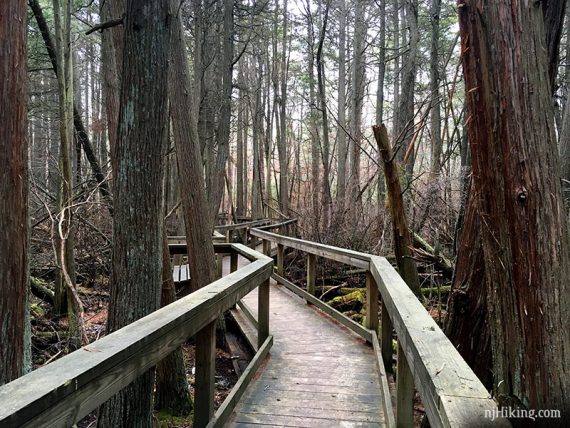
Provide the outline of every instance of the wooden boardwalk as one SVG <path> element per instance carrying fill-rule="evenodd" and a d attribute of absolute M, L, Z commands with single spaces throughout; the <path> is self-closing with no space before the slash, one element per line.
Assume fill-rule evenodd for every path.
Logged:
<path fill-rule="evenodd" d="M 381 391 L 375 355 L 371 346 L 351 331 L 336 322 L 283 287 L 272 281 L 270 296 L 270 332 L 274 337 L 274 344 L 269 355 L 237 406 L 227 426 L 233 427 L 379 427 L 384 425 Z M 242 300 L 257 314 L 257 289 Z"/>

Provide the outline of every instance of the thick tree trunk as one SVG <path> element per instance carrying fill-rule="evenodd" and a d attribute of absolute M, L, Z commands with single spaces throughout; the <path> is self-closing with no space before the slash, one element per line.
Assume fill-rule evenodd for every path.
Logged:
<path fill-rule="evenodd" d="M 178 3 L 174 2 L 171 6 L 172 10 L 171 51 L 171 60 L 169 74 L 169 82 L 170 112 L 172 120 L 180 186 L 180 192 L 184 216 L 188 249 L 188 260 L 192 275 L 191 290 L 195 291 L 215 280 L 214 257 L 212 238 L 214 219 L 209 213 L 202 159 L 200 153 L 200 145 L 193 108 L 193 96 L 190 86 L 190 77 L 183 31 Z"/>
<path fill-rule="evenodd" d="M 445 328 L 446 334 L 475 373 L 487 388 L 491 389 L 493 383 L 489 325 L 487 319 L 488 315 L 487 304 L 487 288 L 485 272 L 485 261 L 483 255 L 480 229 L 481 229 L 480 219 L 474 197 L 470 197 L 466 203 L 463 226 L 462 226 L 452 288 L 448 303 L 448 317 Z"/>
<path fill-rule="evenodd" d="M 570 265 L 567 228 L 559 179 L 560 168 L 556 151 L 547 57 L 543 49 L 545 37 L 542 10 L 529 3 L 506 1 L 482 5 L 474 1 L 461 1 L 459 5 L 463 60 L 469 121 L 467 125 L 473 165 L 473 190 L 481 220 L 481 228 L 487 287 L 492 350 L 495 394 L 502 404 L 537 409 L 561 409 L 563 421 L 570 416 L 570 384 L 566 381 L 570 376 L 570 332 L 566 327 L 570 321 L 570 290 L 568 284 Z"/>
<path fill-rule="evenodd" d="M 28 300 L 29 291 L 28 282 L 28 169 L 26 135 L 27 70 L 26 65 L 26 6 L 24 0 L 5 0 L 0 5 L 0 40 L 6 41 L 0 51 L 0 93 L 4 96 L 0 110 L 0 200 L 0 292 L 0 385 L 14 380 L 30 369 L 30 344 Z"/>
<path fill-rule="evenodd" d="M 167 0 L 153 0 L 142 3 L 135 0 L 128 0 L 124 22 L 125 38 L 118 136 L 116 198 L 114 219 L 113 268 L 108 323 L 108 332 L 114 331 L 154 311 L 159 307 L 160 287 L 162 280 L 162 241 L 163 237 L 162 196 L 163 155 L 166 142 L 167 116 L 167 88 L 164 81 L 168 75 L 169 41 Z M 103 405 L 100 414 L 99 426 L 108 427 L 127 426 L 152 427 L 152 402 L 154 370 L 150 370 Z"/>

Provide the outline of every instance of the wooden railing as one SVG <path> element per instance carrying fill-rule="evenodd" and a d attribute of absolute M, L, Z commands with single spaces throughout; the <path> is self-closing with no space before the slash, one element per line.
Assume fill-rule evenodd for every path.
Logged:
<path fill-rule="evenodd" d="M 216 244 L 216 252 L 230 253 L 232 273 L 177 301 L 52 363 L 38 369 L 0 388 L 0 427 L 29 426 L 69 427 L 87 415 L 160 361 L 192 336 L 196 336 L 196 362 L 194 427 L 222 426 L 240 397 L 252 376 L 271 347 L 273 339 L 269 334 L 269 279 L 274 266 L 271 259 L 241 244 Z M 214 397 L 215 325 L 218 317 L 256 287 L 259 287 L 258 336 L 258 352 L 215 415 L 213 401 Z M 170 245 L 172 253 L 186 252 L 186 244 L 180 243 Z M 238 255 L 247 258 L 251 263 L 237 270 Z"/>
<path fill-rule="evenodd" d="M 431 427 L 511 426 L 506 419 L 489 419 L 488 414 L 496 414 L 497 405 L 484 386 L 396 271 L 385 258 L 285 236 L 253 228 L 250 233 L 264 241 L 264 249 L 269 248 L 269 242 L 277 243 L 277 272 L 272 275 L 275 280 L 357 333 L 373 345 L 377 356 L 387 426 L 413 427 L 413 400 L 416 388 L 421 398 Z M 362 326 L 319 300 L 315 295 L 315 288 L 317 256 L 366 270 L 366 319 Z M 296 249 L 307 253 L 307 292 L 283 278 L 285 247 Z M 397 338 L 396 389 L 396 404 L 395 415 L 391 403 L 386 371 L 392 371 L 392 341 L 394 332 Z M 378 317 L 380 298 L 381 300 L 381 323 Z"/>

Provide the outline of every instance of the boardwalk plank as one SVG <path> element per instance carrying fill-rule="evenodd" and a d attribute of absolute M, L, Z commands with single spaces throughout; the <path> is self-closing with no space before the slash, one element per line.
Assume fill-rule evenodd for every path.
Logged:
<path fill-rule="evenodd" d="M 227 425 L 231 427 L 269 427 L 273 426 L 290 427 L 380 427 L 384 425 L 381 390 L 374 351 L 363 339 L 273 281 L 270 292 L 270 332 L 274 337 L 274 343 L 270 356 L 241 399 Z M 256 317 L 257 311 L 257 294 L 255 290 L 243 299 Z"/>

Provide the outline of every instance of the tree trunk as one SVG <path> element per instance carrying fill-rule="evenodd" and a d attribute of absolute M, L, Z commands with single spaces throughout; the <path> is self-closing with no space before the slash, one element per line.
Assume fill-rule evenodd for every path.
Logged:
<path fill-rule="evenodd" d="M 467 201 L 465 209 L 464 220 L 460 235 L 459 248 L 452 288 L 448 302 L 448 317 L 445 327 L 446 334 L 468 364 L 487 388 L 491 389 L 493 380 L 491 354 L 490 331 L 488 322 L 487 297 L 487 288 L 480 230 L 481 228 L 480 219 L 474 197 L 470 197 Z"/>
<path fill-rule="evenodd" d="M 142 3 L 135 0 L 128 0 L 124 22 L 124 51 L 118 136 L 116 198 L 113 226 L 114 231 L 112 280 L 107 331 L 112 332 L 158 309 L 162 274 L 162 241 L 163 237 L 162 198 L 163 155 L 166 142 L 167 116 L 167 88 L 164 81 L 168 71 L 169 46 L 168 11 L 168 0 L 152 0 Z M 102 406 L 98 426 L 108 427 L 127 426 L 152 427 L 152 402 L 154 370 L 149 370 Z"/>
<path fill-rule="evenodd" d="M 357 227 L 358 217 L 362 212 L 362 203 L 360 193 L 360 162 L 361 146 L 363 138 L 362 127 L 362 116 L 365 86 L 365 60 L 364 56 L 366 37 L 365 4 L 363 0 L 356 0 L 355 11 L 354 36 L 352 87 L 352 107 L 351 116 L 352 126 L 351 154 L 350 193 L 350 222 L 353 229 Z"/>
<path fill-rule="evenodd" d="M 236 212 L 237 216 L 244 216 L 246 211 L 246 207 L 244 195 L 247 193 L 247 187 L 244 182 L 245 175 L 247 174 L 247 168 L 245 168 L 245 164 L 247 156 L 244 135 L 246 133 L 247 126 L 245 123 L 244 112 L 247 108 L 244 97 L 244 88 L 245 84 L 243 76 L 243 67 L 241 64 L 238 68 L 238 76 L 239 98 L 237 122 L 237 136 L 236 159 Z"/>
<path fill-rule="evenodd" d="M 0 5 L 0 40 L 7 41 L 0 50 L 0 92 L 4 98 L 0 110 L 0 201 L 0 293 L 0 385 L 12 381 L 31 369 L 30 327 L 29 323 L 28 250 L 28 167 L 26 137 L 26 102 L 27 98 L 26 37 L 27 25 L 25 0 L 5 0 Z"/>
<path fill-rule="evenodd" d="M 393 152 L 389 142 L 387 130 L 384 125 L 376 125 L 373 128 L 375 138 L 383 160 L 385 177 L 392 216 L 394 243 L 394 249 L 399 273 L 414 293 L 419 294 L 420 286 L 416 263 L 412 256 L 412 241 L 406 217 L 399 176 L 398 166 L 394 158 Z"/>
<path fill-rule="evenodd" d="M 234 0 L 223 0 L 223 34 L 221 68 L 222 92 L 220 115 L 218 123 L 217 142 L 217 151 L 215 159 L 215 164 L 210 172 L 210 186 L 209 190 L 210 208 L 210 215 L 214 218 L 218 217 L 217 216 L 224 191 L 225 184 L 224 180 L 227 161 L 229 154 L 231 115 L 231 100 L 233 85 L 232 79 L 233 71 L 233 56 L 234 46 L 233 42 L 234 30 L 234 19 L 233 10 Z"/>
<path fill-rule="evenodd" d="M 379 125 L 385 122 L 383 121 L 384 111 L 384 89 L 386 69 L 386 0 L 380 0 L 379 7 L 379 16 L 380 24 L 378 45 L 379 43 L 378 74 L 378 81 L 376 99 L 375 123 Z M 381 169 L 381 155 L 378 154 L 377 192 L 377 212 L 380 214 L 384 201 L 385 185 L 384 178 Z"/>
<path fill-rule="evenodd" d="M 441 170 L 442 143 L 441 130 L 440 97 L 439 84 L 440 86 L 439 67 L 439 43 L 441 0 L 432 0 L 430 12 L 431 17 L 431 26 L 432 30 L 431 35 L 430 68 L 430 90 L 431 94 L 430 118 L 431 126 L 430 126 L 432 146 L 431 155 L 431 174 L 433 179 L 440 174 Z"/>
<path fill-rule="evenodd" d="M 67 311 L 69 337 L 71 349 L 77 349 L 81 344 L 81 337 L 83 333 L 82 303 L 77 299 L 74 254 L 74 229 L 72 215 L 73 193 L 72 194 L 73 180 L 71 154 L 73 138 L 73 73 L 71 49 L 71 1 L 65 0 L 62 5 L 59 0 L 53 0 L 56 35 L 58 80 L 60 145 L 59 156 L 60 183 L 58 187 L 57 204 L 58 214 L 56 218 L 57 223 L 54 227 L 56 238 L 56 256 L 58 268 L 55 284 L 54 309 L 57 314 L 62 314 Z"/>
<path fill-rule="evenodd" d="M 409 31 L 409 44 L 408 51 L 403 60 L 402 83 L 402 93 L 397 107 L 398 111 L 397 115 L 398 121 L 395 134 L 397 138 L 396 146 L 398 147 L 397 158 L 400 162 L 405 160 L 406 175 L 408 180 L 411 180 L 414 163 L 414 147 L 410 148 L 414 131 L 414 93 L 417 64 L 417 57 L 419 36 L 418 29 L 418 4 L 417 0 L 406 0 L 405 5 L 405 13 L 406 21 Z"/>
<path fill-rule="evenodd" d="M 480 5 L 474 1 L 463 1 L 459 4 L 464 73 L 466 85 L 468 122 L 467 126 L 473 165 L 473 189 L 482 224 L 481 229 L 486 275 L 489 310 L 495 393 L 501 404 L 536 409 L 561 409 L 563 421 L 570 416 L 570 384 L 566 381 L 570 376 L 570 332 L 566 327 L 570 321 L 570 289 L 567 281 L 570 276 L 570 260 L 566 219 L 558 214 L 564 211 L 559 179 L 560 169 L 556 150 L 547 57 L 542 49 L 545 38 L 542 10 L 533 4 L 507 1 Z M 546 419 L 539 421 L 546 426 Z"/>
<path fill-rule="evenodd" d="M 200 145 L 193 107 L 193 95 L 190 88 L 190 78 L 183 29 L 179 12 L 178 4 L 175 0 L 172 5 L 172 26 L 170 42 L 171 48 L 169 79 L 170 112 L 172 120 L 180 186 L 180 192 L 184 216 L 188 249 L 188 261 L 192 277 L 190 290 L 195 291 L 215 280 L 214 257 L 214 251 L 212 241 L 214 218 L 209 214 L 202 160 L 200 153 Z"/>
<path fill-rule="evenodd" d="M 346 194 L 346 183 L 347 161 L 348 152 L 347 137 L 346 104 L 346 37 L 347 15 L 346 0 L 341 0 L 339 9 L 339 26 L 338 89 L 338 111 L 337 118 L 338 122 L 337 131 L 337 177 L 336 212 L 336 224 L 340 225 L 345 214 Z"/>
<path fill-rule="evenodd" d="M 323 48 L 327 30 L 330 2 L 325 3 L 325 9 L 323 13 L 323 20 L 318 45 L 316 58 L 318 90 L 319 96 L 319 107 L 321 111 L 322 119 L 322 143 L 321 154 L 323 166 L 322 195 L 322 201 L 323 211 L 322 220 L 323 230 L 328 230 L 330 223 L 330 215 L 332 208 L 332 198 L 330 186 L 330 145 L 329 134 L 328 115 L 325 88 L 325 70 L 323 58 Z"/>

